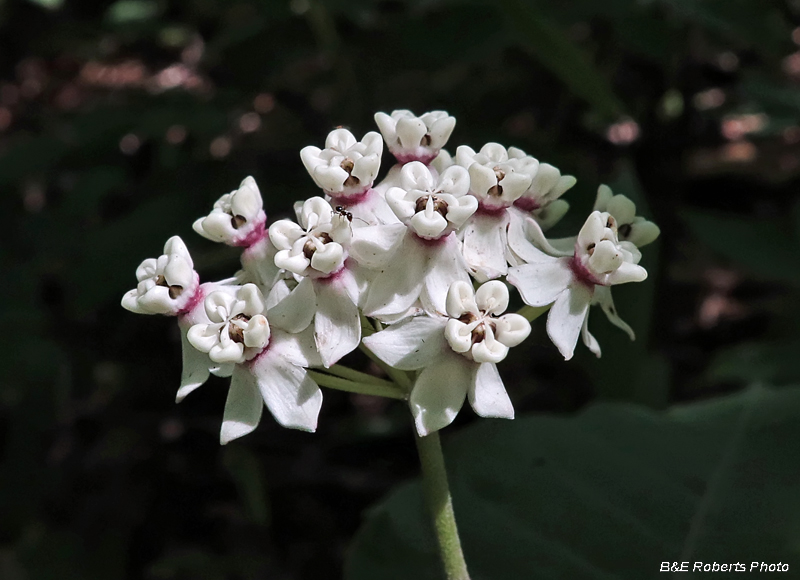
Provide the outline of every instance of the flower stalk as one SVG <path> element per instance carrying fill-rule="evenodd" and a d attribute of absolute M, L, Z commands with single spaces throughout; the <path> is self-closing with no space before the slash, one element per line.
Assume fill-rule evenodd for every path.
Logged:
<path fill-rule="evenodd" d="M 359 382 L 321 372 L 308 370 L 308 374 L 318 385 L 338 390 L 354 393 L 370 395 L 402 400 L 407 399 L 407 394 L 390 383 L 384 382 L 380 383 L 370 382 Z"/>
<path fill-rule="evenodd" d="M 441 557 L 447 580 L 470 580 L 458 533 L 438 430 L 427 435 L 422 437 L 414 433 L 422 470 L 422 482 L 425 499 L 431 515 Z"/>

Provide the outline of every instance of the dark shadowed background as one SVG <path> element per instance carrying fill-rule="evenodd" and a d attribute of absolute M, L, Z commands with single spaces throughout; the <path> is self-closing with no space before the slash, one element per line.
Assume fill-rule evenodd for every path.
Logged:
<path fill-rule="evenodd" d="M 700 428 L 697 441 L 683 440 L 685 428 L 663 435 L 659 449 L 680 441 L 682 458 L 705 443 L 703 405 L 668 415 L 647 411 L 696 400 L 758 409 L 759 426 L 800 422 L 800 403 L 791 386 L 800 380 L 800 5 L 797 0 L 585 0 L 417 1 L 0 0 L 0 345 L 0 578 L 5 580 L 226 579 L 339 579 L 348 560 L 347 579 L 394 578 L 394 558 L 415 559 L 393 541 L 378 549 L 379 531 L 359 543 L 368 557 L 347 551 L 370 506 L 418 471 L 409 415 L 401 403 L 326 390 L 319 430 L 315 435 L 282 429 L 267 414 L 256 432 L 222 449 L 218 439 L 227 382 L 216 377 L 178 406 L 173 403 L 180 372 L 180 339 L 173 319 L 133 315 L 118 305 L 142 259 L 159 255 L 166 238 L 178 234 L 186 241 L 204 281 L 231 276 L 239 254 L 194 235 L 190 224 L 248 175 L 256 177 L 270 219 L 287 216 L 293 202 L 318 193 L 299 160 L 301 146 L 322 145 L 329 130 L 342 124 L 359 136 L 374 129 L 374 111 L 446 109 L 459 121 L 447 149 L 493 141 L 515 146 L 579 179 L 567 196 L 573 208 L 554 235 L 573 235 L 589 212 L 600 182 L 636 200 L 640 212 L 660 225 L 663 236 L 643 251 L 649 280 L 614 290 L 619 312 L 638 332 L 635 344 L 594 311 L 591 325 L 605 352 L 598 361 L 581 345 L 574 361 L 563 362 L 537 320 L 531 337 L 500 369 L 519 417 L 507 448 L 512 462 L 548 436 L 524 430 L 527 421 L 565 431 L 530 465 L 566 464 L 592 440 L 568 445 L 571 424 L 586 427 L 597 413 L 623 430 L 618 412 Z M 782 456 L 769 463 L 763 454 L 781 448 L 800 465 L 800 438 L 782 429 L 720 429 L 721 463 L 697 458 L 699 475 L 680 480 L 696 501 L 684 522 L 643 508 L 621 527 L 639 538 L 675 527 L 674 534 L 636 571 L 603 559 L 613 547 L 584 546 L 585 538 L 627 538 L 579 516 L 562 534 L 550 573 L 560 578 L 651 577 L 661 560 L 704 559 L 696 547 L 698 533 L 726 546 L 725 529 L 741 529 L 754 499 L 786 515 L 776 546 L 794 546 L 795 574 L 800 568 L 800 489 Z M 489 457 L 467 408 L 444 434 L 455 458 Z M 545 504 L 533 509 L 524 526 L 570 518 L 569 506 L 548 514 Z M 631 494 L 667 498 L 660 476 L 634 484 Z M 726 450 L 747 438 L 747 469 L 731 469 Z M 498 530 L 487 514 L 464 517 L 465 526 Z M 634 466 L 609 460 L 603 463 L 626 482 Z M 643 439 L 634 426 L 616 443 L 628 450 Z M 625 456 L 633 463 L 656 452 L 646 446 Z M 583 563 L 564 576 L 557 572 L 561 559 Z M 486 546 L 477 540 L 466 544 L 468 562 Z M 533 537 L 507 532 L 524 547 L 537 545 Z M 720 495 L 719 478 L 738 490 Z M 353 354 L 347 361 L 362 369 L 367 361 Z M 458 511 L 460 475 L 453 473 Z M 485 420 L 479 429 L 505 429 Z M 382 173 L 392 164 L 385 152 Z"/>

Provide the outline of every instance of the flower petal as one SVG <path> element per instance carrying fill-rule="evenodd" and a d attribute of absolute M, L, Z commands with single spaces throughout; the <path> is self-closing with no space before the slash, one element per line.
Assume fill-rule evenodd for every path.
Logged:
<path fill-rule="evenodd" d="M 475 272 L 475 278 L 481 282 L 507 274 L 506 250 L 507 242 L 506 232 L 507 220 L 507 212 L 503 212 L 502 217 L 487 215 L 475 215 L 467 225 L 464 231 L 464 242 L 463 251 L 466 262 Z"/>
<path fill-rule="evenodd" d="M 525 264 L 510 268 L 507 279 L 509 283 L 517 288 L 524 302 L 529 305 L 539 307 L 553 303 L 569 286 L 574 277 L 568 265 L 568 258 L 552 258 L 547 262 Z"/>
<path fill-rule="evenodd" d="M 599 304 L 609 321 L 614 325 L 626 332 L 631 340 L 635 340 L 635 334 L 633 330 L 618 314 L 615 306 L 613 300 L 610 287 L 597 286 L 595 290 L 595 294 L 594 298 L 595 302 Z"/>
<path fill-rule="evenodd" d="M 459 281 L 469 284 L 470 280 L 465 261 L 461 252 L 460 243 L 454 234 L 450 234 L 443 244 L 428 248 L 429 254 L 429 260 L 424 280 L 423 289 L 420 298 L 425 309 L 432 314 L 446 315 L 446 302 L 449 289 L 453 283 Z"/>
<path fill-rule="evenodd" d="M 315 367 L 324 366 L 314 339 L 314 329 L 312 325 L 307 328 L 299 333 L 288 333 L 278 330 L 273 333 L 269 347 L 270 352 L 287 360 L 296 366 L 305 367 Z"/>
<path fill-rule="evenodd" d="M 268 349 L 263 355 L 255 359 L 250 368 L 266 405 L 278 423 L 285 427 L 303 430 L 312 432 L 316 430 L 318 417 L 322 402 L 322 393 L 319 387 L 308 375 L 305 369 L 295 365 L 280 355 L 278 350 Z"/>
<path fill-rule="evenodd" d="M 358 308 L 349 297 L 345 289 L 331 282 L 323 280 L 319 280 L 314 282 L 317 299 L 317 310 L 314 323 L 316 344 L 325 367 L 329 367 L 336 363 L 340 358 L 356 349 L 361 339 L 361 323 Z"/>
<path fill-rule="evenodd" d="M 181 335 L 182 357 L 182 370 L 180 387 L 176 395 L 176 403 L 180 402 L 190 393 L 206 382 L 209 376 L 209 365 L 212 364 L 206 353 L 202 352 L 194 347 L 188 340 L 187 335 L 189 328 L 188 324 L 179 324 Z"/>
<path fill-rule="evenodd" d="M 595 337 L 588 331 L 589 312 L 588 310 L 582 326 L 581 333 L 582 340 L 586 347 L 599 358 L 601 357 L 601 349 L 599 344 Z"/>
<path fill-rule="evenodd" d="M 426 316 L 419 316 L 404 320 L 368 337 L 363 338 L 363 344 L 380 359 L 391 366 L 401 370 L 416 370 L 434 363 L 435 359 L 440 356 L 446 345 L 444 335 L 445 319 Z"/>
<path fill-rule="evenodd" d="M 366 226 L 354 229 L 350 250 L 350 256 L 363 266 L 370 268 L 377 269 L 385 267 L 394 255 L 407 232 L 407 227 L 401 223 Z"/>
<path fill-rule="evenodd" d="M 468 390 L 472 386 L 476 364 L 455 353 L 449 353 L 423 370 L 415 382 L 409 401 L 416 428 L 420 436 L 425 436 L 450 424 L 455 418 L 462 406 Z"/>
<path fill-rule="evenodd" d="M 271 324 L 288 332 L 293 333 L 300 332 L 309 326 L 316 312 L 316 297 L 312 280 L 304 277 L 299 284 L 284 298 L 274 306 L 268 310 L 267 318 Z"/>
<path fill-rule="evenodd" d="M 220 443 L 224 445 L 255 430 L 260 421 L 263 411 L 264 403 L 254 376 L 246 366 L 236 365 L 233 372 L 223 415 L 223 421 L 220 434 Z"/>
<path fill-rule="evenodd" d="M 547 322 L 547 332 L 552 341 L 567 361 L 574 355 L 574 349 L 583 326 L 592 297 L 592 291 L 586 286 L 580 283 L 576 283 L 571 286 L 557 298 L 550 310 Z"/>
<path fill-rule="evenodd" d="M 475 412 L 482 417 L 488 417 L 514 419 L 514 409 L 500 376 L 494 363 L 481 363 L 475 373 L 475 377 L 469 388 L 468 393 L 470 404 Z"/>
<path fill-rule="evenodd" d="M 375 276 L 370 286 L 363 312 L 368 316 L 379 317 L 385 315 L 391 315 L 406 311 L 419 298 L 423 285 L 425 271 L 427 267 L 427 256 L 420 245 L 406 235 L 395 254 L 395 259 Z"/>

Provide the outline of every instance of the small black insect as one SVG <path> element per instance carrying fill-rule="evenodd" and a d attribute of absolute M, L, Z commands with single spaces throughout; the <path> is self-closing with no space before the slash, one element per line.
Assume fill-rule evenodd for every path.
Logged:
<path fill-rule="evenodd" d="M 342 206 L 336 206 L 333 213 L 334 213 L 346 218 L 349 222 L 352 222 L 353 218 L 353 216 L 351 212 L 345 210 L 347 209 Z"/>

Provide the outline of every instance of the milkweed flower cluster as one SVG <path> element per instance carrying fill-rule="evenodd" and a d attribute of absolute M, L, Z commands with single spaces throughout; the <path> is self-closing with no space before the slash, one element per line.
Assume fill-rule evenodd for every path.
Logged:
<path fill-rule="evenodd" d="M 497 368 L 511 348 L 525 341 L 531 330 L 530 322 L 518 313 L 506 313 L 512 286 L 528 306 L 550 306 L 546 332 L 566 360 L 572 357 L 579 338 L 599 357 L 601 348 L 588 329 L 589 308 L 597 303 L 610 321 L 633 337 L 633 330 L 619 317 L 611 295 L 611 285 L 645 280 L 639 248 L 656 239 L 659 227 L 637 214 L 633 202 L 601 185 L 593 211 L 574 238 L 548 239 L 545 234 L 570 208 L 562 196 L 576 184 L 576 179 L 516 148 L 489 142 L 477 151 L 462 144 L 452 155 L 443 148 L 454 130 L 456 119 L 441 110 L 418 116 L 404 110 L 374 115 L 380 132 L 369 132 L 359 140 L 347 128 L 330 132 L 323 149 L 308 145 L 299 153 L 312 181 L 321 191 L 295 204 L 296 221 L 281 218 L 268 226 L 258 185 L 248 176 L 235 191 L 221 196 L 208 215 L 195 221 L 192 228 L 206 239 L 241 248 L 242 269 L 228 280 L 201 283 L 186 246 L 178 236 L 168 239 L 161 257 L 145 260 L 136 271 L 137 287 L 124 295 L 121 305 L 132 312 L 176 316 L 182 337 L 183 371 L 177 401 L 204 383 L 211 374 L 231 378 L 221 432 L 222 444 L 251 432 L 259 423 L 264 405 L 282 426 L 315 431 L 323 395 L 311 369 L 335 371 L 337 361 L 360 346 L 408 380 L 407 398 L 421 437 L 451 424 L 466 399 L 479 416 L 513 418 L 514 409 Z M 378 184 L 384 141 L 396 161 Z"/>

